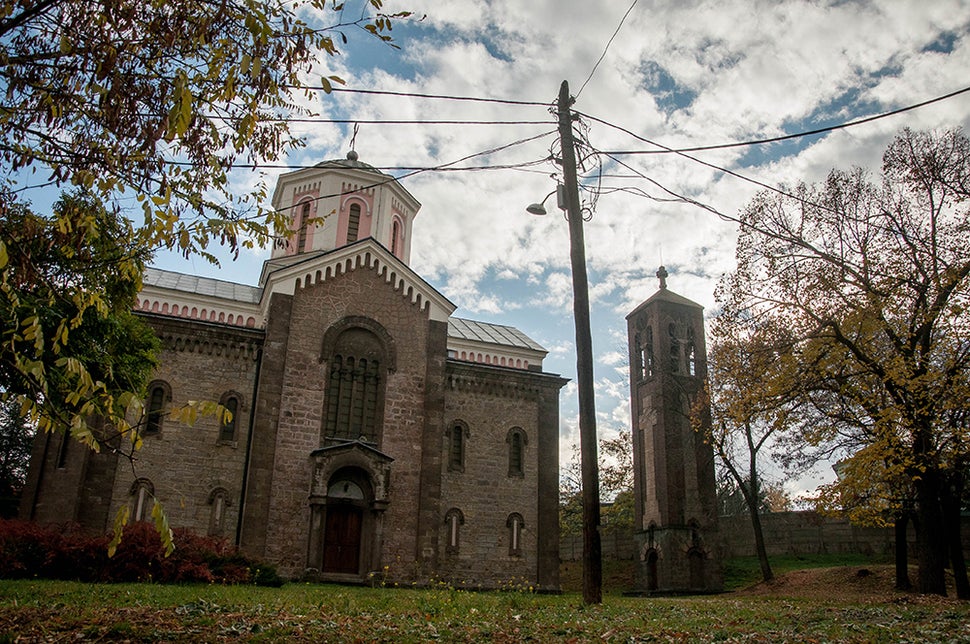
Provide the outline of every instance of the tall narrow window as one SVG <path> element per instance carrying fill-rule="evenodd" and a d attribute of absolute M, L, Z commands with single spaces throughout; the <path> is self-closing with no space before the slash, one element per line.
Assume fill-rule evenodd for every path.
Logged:
<path fill-rule="evenodd" d="M 208 532 L 209 536 L 224 536 L 225 532 L 226 516 L 226 512 L 228 505 L 228 492 L 223 488 L 216 488 L 209 495 L 208 503 L 211 507 L 210 512 L 210 518 Z"/>
<path fill-rule="evenodd" d="M 692 328 L 688 326 L 688 335 L 687 344 L 685 350 L 688 375 L 692 376 L 696 376 L 697 374 L 695 347 L 693 332 Z"/>
<path fill-rule="evenodd" d="M 400 254 L 402 242 L 402 228 L 400 220 L 395 217 L 392 224 L 391 247 L 391 251 L 393 255 L 400 257 Z"/>
<path fill-rule="evenodd" d="M 456 421 L 449 430 L 447 439 L 448 451 L 448 469 L 451 471 L 464 471 L 465 457 L 465 440 L 468 433 L 468 428 L 462 421 Z"/>
<path fill-rule="evenodd" d="M 652 327 L 648 327 L 646 330 L 645 351 L 645 372 L 648 377 L 652 377 L 654 374 L 655 365 Z"/>
<path fill-rule="evenodd" d="M 511 513 L 507 520 L 507 527 L 509 531 L 509 556 L 521 556 L 522 552 L 522 533 L 524 526 L 524 520 L 520 513 Z"/>
<path fill-rule="evenodd" d="M 380 419 L 381 393 L 383 385 L 383 349 L 378 338 L 365 329 L 351 328 L 341 334 L 330 358 L 330 370 L 327 391 L 325 437 L 338 438 L 376 442 Z"/>
<path fill-rule="evenodd" d="M 165 404 L 171 400 L 171 395 L 170 390 L 166 383 L 159 381 L 155 381 L 149 385 L 149 392 L 146 409 L 145 424 L 142 433 L 144 435 L 156 435 L 160 433 L 162 428 L 165 414 Z"/>
<path fill-rule="evenodd" d="M 239 399 L 237 395 L 230 393 L 224 395 L 221 403 L 231 416 L 228 420 L 223 416 L 220 427 L 219 442 L 232 442 L 236 440 L 236 429 L 238 425 L 238 416 L 240 408 Z"/>
<path fill-rule="evenodd" d="M 507 435 L 508 451 L 508 475 L 511 477 L 520 477 L 524 476 L 525 447 L 527 440 L 525 432 L 520 428 L 516 427 L 511 429 Z"/>
<path fill-rule="evenodd" d="M 349 215 L 347 229 L 347 238 L 346 242 L 349 243 L 356 241 L 358 238 L 361 213 L 360 205 L 355 203 L 349 206 Z"/>
<path fill-rule="evenodd" d="M 152 507 L 154 504 L 154 487 L 150 480 L 141 478 L 133 483 L 129 491 L 130 497 L 130 506 L 131 518 L 133 522 L 146 521 L 151 518 Z"/>
<path fill-rule="evenodd" d="M 447 554 L 458 554 L 460 545 L 460 528 L 464 523 L 463 513 L 457 508 L 450 508 L 445 516 L 445 528 L 447 532 L 447 544 L 445 550 Z"/>
<path fill-rule="evenodd" d="M 680 343 L 676 334 L 676 327 L 674 323 L 671 323 L 668 328 L 670 347 L 670 363 L 669 370 L 674 373 L 678 373 L 680 370 Z"/>
<path fill-rule="evenodd" d="M 310 212 L 311 206 L 309 201 L 302 203 L 297 240 L 297 252 L 300 253 L 304 252 L 306 248 L 308 225 L 308 221 L 310 217 Z"/>

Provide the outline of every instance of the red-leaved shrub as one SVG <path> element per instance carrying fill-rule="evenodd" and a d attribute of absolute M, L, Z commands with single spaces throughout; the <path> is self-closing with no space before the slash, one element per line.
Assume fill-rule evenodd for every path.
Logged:
<path fill-rule="evenodd" d="M 179 583 L 196 582 L 234 584 L 239 583 L 260 583 L 265 574 L 256 575 L 253 571 L 273 568 L 248 560 L 223 538 L 201 536 L 184 529 L 174 529 L 175 552 L 166 557 L 158 534 L 152 524 L 142 522 L 126 526 L 122 540 L 113 557 L 106 556 L 110 536 L 85 534 L 76 525 L 42 526 L 32 522 L 19 520 L 0 520 L 0 578 L 41 578 L 109 582 L 150 581 L 164 583 Z"/>

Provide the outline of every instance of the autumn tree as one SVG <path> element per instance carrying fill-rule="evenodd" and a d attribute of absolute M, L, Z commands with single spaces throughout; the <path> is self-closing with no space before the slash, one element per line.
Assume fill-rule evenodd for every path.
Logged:
<path fill-rule="evenodd" d="M 106 419 L 122 434 L 132 427 L 128 417 L 140 418 L 142 390 L 153 370 L 160 345 L 148 325 L 132 313 L 147 255 L 132 238 L 130 222 L 104 207 L 98 199 L 82 191 L 61 197 L 48 217 L 37 215 L 24 205 L 7 203 L 0 218 L 0 318 L 4 321 L 0 338 L 0 381 L 4 398 L 18 403 L 14 409 L 42 431 L 63 430 L 96 450 L 100 443 L 88 423 L 94 417 Z"/>
<path fill-rule="evenodd" d="M 749 514 L 763 580 L 768 581 L 774 578 L 768 557 L 761 518 L 766 493 L 771 489 L 762 482 L 767 455 L 781 434 L 789 430 L 799 422 L 799 404 L 794 399 L 792 387 L 784 378 L 790 366 L 792 340 L 784 329 L 750 317 L 742 312 L 738 315 L 726 307 L 713 321 L 708 359 L 708 381 L 704 395 L 692 408 L 692 423 L 699 432 L 708 425 L 706 440 L 710 441 L 719 461 L 744 501 L 745 511 Z M 710 412 L 710 424 L 705 423 L 703 415 Z"/>
<path fill-rule="evenodd" d="M 904 130 L 884 153 L 881 176 L 875 181 L 866 170 L 833 171 L 821 185 L 800 185 L 789 194 L 761 193 L 741 212 L 736 271 L 726 278 L 723 298 L 725 310 L 786 329 L 795 337 L 788 381 L 804 390 L 803 401 L 821 393 L 865 421 L 863 459 L 880 467 L 861 466 L 858 471 L 872 478 L 867 486 L 876 489 L 889 476 L 902 476 L 912 488 L 918 527 L 919 591 L 945 595 L 944 567 L 950 557 L 957 575 L 965 575 L 965 566 L 948 545 L 959 541 L 959 522 L 946 502 L 948 483 L 967 461 L 967 425 L 954 421 L 966 407 L 968 372 L 970 365 L 970 220 L 966 203 L 970 186 L 970 143 L 959 130 L 931 134 Z M 813 444 L 823 444 L 837 434 L 840 423 L 822 422 L 804 435 Z"/>

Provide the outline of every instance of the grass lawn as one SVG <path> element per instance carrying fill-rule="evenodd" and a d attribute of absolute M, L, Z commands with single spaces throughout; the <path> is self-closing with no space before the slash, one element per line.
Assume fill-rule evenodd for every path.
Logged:
<path fill-rule="evenodd" d="M 556 596 L 514 592 L 475 593 L 451 589 L 361 588 L 324 585 L 288 584 L 278 589 L 246 586 L 121 584 L 112 585 L 43 581 L 0 581 L 0 642 L 122 641 L 139 642 L 180 641 L 422 642 L 431 640 L 465 642 L 682 642 L 705 641 L 738 642 L 970 642 L 970 603 L 895 593 L 883 588 L 873 596 L 839 591 L 864 584 L 892 587 L 890 568 L 868 564 L 863 580 L 860 564 L 810 571 L 811 564 L 826 565 L 824 561 L 802 559 L 801 570 L 789 575 L 810 575 L 815 584 L 782 584 L 771 590 L 746 589 L 707 597 L 627 598 L 609 585 L 623 580 L 622 569 L 607 561 L 604 603 L 597 606 L 583 606 L 579 593 L 568 591 L 571 572 L 564 570 L 564 594 Z M 778 562 L 775 568 L 784 581 L 788 567 Z M 739 571 L 751 567 L 744 561 L 736 563 Z"/>

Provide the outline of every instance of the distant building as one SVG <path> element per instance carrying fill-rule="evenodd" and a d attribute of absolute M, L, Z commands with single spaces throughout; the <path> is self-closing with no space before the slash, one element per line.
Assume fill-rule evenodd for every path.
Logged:
<path fill-rule="evenodd" d="M 634 462 L 635 527 L 635 592 L 653 594 L 721 591 L 723 583 L 720 561 L 714 463 L 712 447 L 691 426 L 691 406 L 702 392 L 707 369 L 702 306 L 667 289 L 665 268 L 659 267 L 660 289 L 627 316 L 630 366 L 632 435 Z"/>
<path fill-rule="evenodd" d="M 42 522 L 76 521 L 93 530 L 106 531 L 120 506 L 128 505 L 134 519 L 147 519 L 154 497 L 163 503 L 173 525 L 234 539 L 245 553 L 276 564 L 284 575 L 360 583 L 375 575 L 390 581 L 425 582 L 433 578 L 486 587 L 518 582 L 549 590 L 558 589 L 558 398 L 565 379 L 541 370 L 546 351 L 516 328 L 452 317 L 456 307 L 409 268 L 413 221 L 420 204 L 396 181 L 351 155 L 280 176 L 272 206 L 291 215 L 292 238 L 272 251 L 256 287 L 154 269 L 147 272 L 137 308 L 163 341 L 162 361 L 149 387 L 144 443 L 133 469 L 124 457 L 80 449 L 58 434 L 38 438 L 21 514 Z M 228 423 L 207 416 L 192 426 L 177 424 L 167 413 L 190 400 L 217 400 L 234 414 Z"/>

